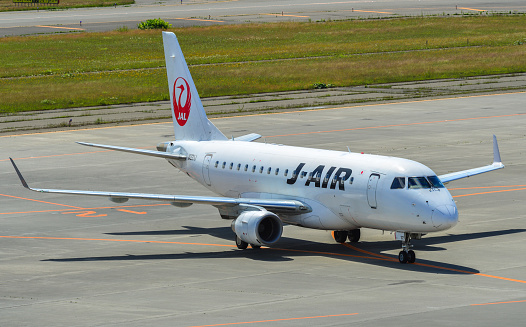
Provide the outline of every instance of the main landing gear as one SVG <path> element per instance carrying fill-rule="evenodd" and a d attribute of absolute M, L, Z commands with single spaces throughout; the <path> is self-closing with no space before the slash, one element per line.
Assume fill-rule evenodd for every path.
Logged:
<path fill-rule="evenodd" d="M 412 249 L 411 251 L 412 246 L 410 243 L 411 238 L 411 234 L 406 232 L 403 236 L 402 243 L 402 251 L 398 254 L 399 262 L 403 264 L 408 263 L 413 263 L 416 261 L 416 257 L 415 253 Z"/>
<path fill-rule="evenodd" d="M 352 243 L 358 242 L 360 238 L 360 229 L 353 229 L 355 230 L 343 231 L 335 231 L 333 232 L 333 236 L 336 242 L 341 243 L 345 243 L 347 239 Z"/>
<path fill-rule="evenodd" d="M 238 249 L 243 249 L 241 250 L 247 249 L 247 248 L 249 244 L 241 239 L 236 235 L 235 237 L 236 245 Z M 260 249 L 261 247 L 262 246 L 251 244 L 252 249 Z"/>

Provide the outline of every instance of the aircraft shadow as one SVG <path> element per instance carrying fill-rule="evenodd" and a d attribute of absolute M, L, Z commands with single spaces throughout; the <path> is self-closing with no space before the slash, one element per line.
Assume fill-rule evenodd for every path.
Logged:
<path fill-rule="evenodd" d="M 218 238 L 233 241 L 235 236 L 231 228 L 229 227 L 204 228 L 191 226 L 180 226 L 185 229 L 175 230 L 168 230 L 148 231 L 126 232 L 105 233 L 106 235 L 123 236 L 128 236 L 151 235 L 149 236 L 158 235 L 156 236 L 163 235 L 209 235 Z"/>
<path fill-rule="evenodd" d="M 483 232 L 464 234 L 449 234 L 445 236 L 437 236 L 425 237 L 421 240 L 415 241 L 426 246 L 430 244 L 441 243 L 439 244 L 448 243 L 477 239 L 487 238 L 491 237 L 509 235 L 513 234 L 526 232 L 526 229 L 509 229 L 505 230 L 501 230 Z"/>
<path fill-rule="evenodd" d="M 401 243 L 397 241 L 363 242 L 353 243 L 351 249 L 340 244 L 330 244 L 292 238 L 282 237 L 276 246 L 271 248 L 240 250 L 233 248 L 223 251 L 189 252 L 166 254 L 158 254 L 136 255 L 131 254 L 112 256 L 84 257 L 74 258 L 47 259 L 41 261 L 62 262 L 104 261 L 151 260 L 182 260 L 218 258 L 245 258 L 251 260 L 274 262 L 281 262 L 292 261 L 296 258 L 308 256 L 328 257 L 349 262 L 356 262 L 388 268 L 418 272 L 437 274 L 475 274 L 480 272 L 473 268 L 441 262 L 435 262 L 418 257 L 418 251 L 435 251 L 445 249 L 432 246 L 436 243 L 441 244 L 466 240 L 486 238 L 526 232 L 526 229 L 508 229 L 508 230 L 441 236 L 425 238 L 414 242 L 417 253 L 417 264 L 400 264 L 395 255 L 381 254 L 382 251 L 399 249 Z M 127 232 L 119 233 L 107 233 L 111 235 L 168 235 L 205 234 L 228 240 L 232 240 L 232 231 L 229 227 L 213 228 L 204 228 L 184 226 L 185 230 Z"/>

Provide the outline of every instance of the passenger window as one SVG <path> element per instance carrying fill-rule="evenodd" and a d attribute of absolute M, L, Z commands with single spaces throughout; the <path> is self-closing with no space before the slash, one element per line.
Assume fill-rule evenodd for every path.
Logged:
<path fill-rule="evenodd" d="M 307 172 L 303 171 L 301 174 L 301 178 L 304 178 L 307 174 Z"/>
<path fill-rule="evenodd" d="M 229 166 L 230 170 L 232 170 L 233 166 L 233 163 L 230 163 L 230 168 Z"/>
<path fill-rule="evenodd" d="M 351 177 L 349 180 L 349 184 L 352 185 L 354 180 L 354 177 Z"/>
<path fill-rule="evenodd" d="M 296 170 L 295 169 L 292 173 L 292 178 L 295 179 L 296 179 L 298 175 L 300 172 Z"/>
<path fill-rule="evenodd" d="M 252 172 L 255 172 L 256 168 L 256 165 L 253 165 L 252 170 Z"/>
<path fill-rule="evenodd" d="M 437 176 L 428 176 L 427 178 L 430 183 L 431 183 L 434 188 L 445 188 L 445 187 Z"/>
<path fill-rule="evenodd" d="M 249 166 L 250 165 L 246 164 L 244 170 L 245 171 L 247 171 Z"/>
<path fill-rule="evenodd" d="M 279 168 L 276 168 L 275 173 L 275 175 L 278 175 L 279 171 Z"/>
<path fill-rule="evenodd" d="M 334 170 L 329 170 L 329 171 L 324 178 L 323 182 L 326 184 L 327 183 L 328 183 L 330 177 L 333 171 Z"/>
<path fill-rule="evenodd" d="M 289 170 L 287 168 L 284 173 L 284 176 L 287 177 L 288 173 Z"/>
<path fill-rule="evenodd" d="M 262 173 L 264 169 L 264 168 L 262 165 L 260 168 L 260 173 Z"/>
<path fill-rule="evenodd" d="M 215 164 L 215 168 L 217 168 L 219 164 L 219 161 L 216 161 Z"/>
<path fill-rule="evenodd" d="M 239 171 L 241 167 L 241 164 L 238 164 L 237 167 L 238 172 Z"/>
<path fill-rule="evenodd" d="M 428 181 L 425 177 L 409 177 L 408 180 L 408 185 L 409 189 L 430 189 L 431 187 L 430 183 Z"/>
<path fill-rule="evenodd" d="M 271 167 L 269 167 L 267 171 L 267 174 L 270 174 L 271 172 Z"/>
<path fill-rule="evenodd" d="M 404 189 L 405 187 L 405 177 L 395 177 L 392 183 L 391 188 L 392 189 Z"/>
<path fill-rule="evenodd" d="M 226 162 L 223 162 L 222 167 L 224 169 L 226 165 Z"/>

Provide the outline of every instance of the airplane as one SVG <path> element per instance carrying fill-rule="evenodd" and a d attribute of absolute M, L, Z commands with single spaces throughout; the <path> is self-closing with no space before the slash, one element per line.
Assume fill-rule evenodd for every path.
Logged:
<path fill-rule="evenodd" d="M 336 242 L 358 242 L 360 238 L 360 227 L 394 232 L 395 238 L 403 243 L 398 258 L 400 263 L 415 263 L 416 257 L 410 241 L 429 233 L 447 230 L 458 223 L 458 212 L 455 202 L 444 184 L 452 181 L 503 168 L 496 137 L 493 135 L 493 164 L 438 176 L 429 167 L 415 161 L 393 157 L 254 142 L 262 136 L 254 133 L 229 139 L 214 126 L 207 117 L 175 34 L 171 32 L 162 32 L 175 139 L 157 144 L 157 151 L 117 146 L 77 142 L 82 145 L 163 158 L 193 179 L 219 196 L 195 196 L 30 188 L 11 158 L 13 166 L 23 186 L 30 190 L 38 192 L 108 197 L 114 203 L 123 203 L 131 199 L 164 201 L 178 207 L 186 207 L 195 204 L 207 204 L 218 208 L 221 218 L 230 220 L 237 248 L 245 249 L 250 245 L 254 249 L 275 244 L 282 235 L 284 223 L 307 228 L 332 231 Z"/>

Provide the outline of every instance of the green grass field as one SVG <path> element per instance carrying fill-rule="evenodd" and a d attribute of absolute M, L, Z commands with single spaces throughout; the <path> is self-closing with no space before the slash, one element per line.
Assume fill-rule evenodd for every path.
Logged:
<path fill-rule="evenodd" d="M 96 7 L 111 6 L 115 4 L 119 5 L 132 4 L 134 3 L 134 0 L 60 0 L 58 5 L 44 5 L 42 4 L 38 5 L 38 9 L 52 9 L 56 8 L 60 9 L 67 8 L 90 7 Z M 18 4 L 14 4 L 12 0 L 0 0 L 0 11 L 9 11 L 32 10 L 36 10 L 37 6 L 36 5 Z"/>
<path fill-rule="evenodd" d="M 306 89 L 318 82 L 344 86 L 507 73 L 526 72 L 526 15 L 509 16 L 389 19 L 385 20 L 359 20 L 335 22 L 256 24 L 186 28 L 173 30 L 178 37 L 201 97 Z M 124 32 L 92 33 L 78 33 L 29 37 L 9 37 L 0 39 L 0 113 L 148 101 L 167 100 L 168 96 L 161 31 L 133 31 Z"/>

